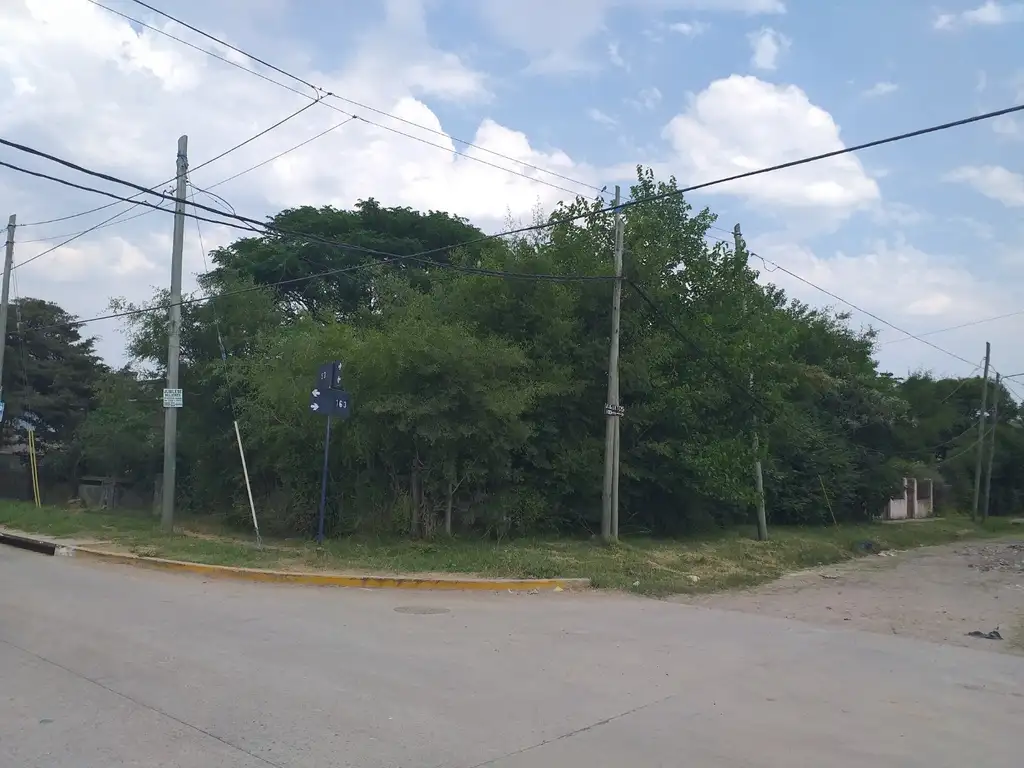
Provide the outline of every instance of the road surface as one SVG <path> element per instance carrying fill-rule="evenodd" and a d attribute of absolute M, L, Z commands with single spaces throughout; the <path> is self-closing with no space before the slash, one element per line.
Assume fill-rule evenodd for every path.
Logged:
<path fill-rule="evenodd" d="M 1024 658 L 761 616 L 606 594 L 481 595 L 332 589 L 231 583 L 44 556 L 0 547 L 0 766 L 15 768 L 108 768 L 112 766 L 159 766 L 163 768 L 376 767 L 542 768 L 786 766 L 985 767 L 1021 766 L 1020 728 L 1024 718 Z"/>

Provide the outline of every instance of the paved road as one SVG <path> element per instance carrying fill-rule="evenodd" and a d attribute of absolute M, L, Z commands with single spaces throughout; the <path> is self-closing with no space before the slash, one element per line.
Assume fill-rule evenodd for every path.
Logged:
<path fill-rule="evenodd" d="M 374 767 L 608 768 L 695 765 L 703 768 L 800 765 L 909 767 L 1020 766 L 1024 713 L 1024 659 L 896 637 L 820 628 L 780 619 L 603 594 L 475 595 L 327 589 L 225 583 L 31 554 L 0 547 L 0 766 L 54 768 L 160 766 L 165 768 Z"/>

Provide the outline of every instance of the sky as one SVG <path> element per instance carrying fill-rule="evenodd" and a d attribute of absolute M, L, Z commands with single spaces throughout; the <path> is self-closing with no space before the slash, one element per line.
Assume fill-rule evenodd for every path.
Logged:
<path fill-rule="evenodd" d="M 791 0 L 158 0 L 151 4 L 333 94 L 244 147 L 199 169 L 204 162 L 311 103 L 311 90 L 126 0 L 103 0 L 104 5 L 229 60 L 225 63 L 84 0 L 4 0 L 0 5 L 0 136 L 148 187 L 173 179 L 177 139 L 185 133 L 196 187 L 211 188 L 240 213 L 259 220 L 284 208 L 308 204 L 350 207 L 359 199 L 459 214 L 492 233 L 577 195 L 631 184 L 638 162 L 693 184 L 1024 103 L 1024 2 L 988 0 L 869 0 L 844 4 Z M 973 372 L 991 341 L 993 367 L 1006 375 L 1024 372 L 1024 345 L 1016 343 L 1024 316 L 1024 118 L 1022 113 L 691 193 L 689 203 L 718 213 L 721 238 L 739 222 L 763 281 L 775 283 L 803 302 L 852 311 L 851 324 L 879 329 L 879 365 L 899 376 L 922 370 L 959 377 Z M 141 302 L 169 283 L 172 216 L 138 209 L 14 271 L 17 295 L 50 299 L 83 319 L 106 313 L 112 296 Z M 17 213 L 16 264 L 129 207 L 124 203 L 63 221 L 36 225 L 108 204 L 110 200 L 0 167 L 0 214 Z M 184 290 L 193 289 L 206 252 L 243 234 L 226 227 L 186 222 Z M 0 146 L 0 160 L 128 195 L 130 191 Z M 87 325 L 107 361 L 122 362 L 124 341 L 117 319 Z M 217 184 L 354 116 L 358 116 L 299 149 L 224 184 Z"/>

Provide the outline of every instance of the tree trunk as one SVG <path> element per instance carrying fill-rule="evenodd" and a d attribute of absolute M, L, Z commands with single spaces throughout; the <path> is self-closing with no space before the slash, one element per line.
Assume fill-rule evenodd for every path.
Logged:
<path fill-rule="evenodd" d="M 418 455 L 413 464 L 410 479 L 410 491 L 412 506 L 410 526 L 410 533 L 413 538 L 419 537 L 420 533 L 420 523 L 421 489 Z"/>
<path fill-rule="evenodd" d="M 446 506 L 445 513 L 445 531 L 449 538 L 452 534 L 452 516 L 453 508 L 454 482 L 449 480 Z"/>

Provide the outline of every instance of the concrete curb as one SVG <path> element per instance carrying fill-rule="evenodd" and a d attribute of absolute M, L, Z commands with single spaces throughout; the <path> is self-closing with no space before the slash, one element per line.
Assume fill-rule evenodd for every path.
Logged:
<path fill-rule="evenodd" d="M 454 577 L 429 577 L 337 574 L 306 572 L 292 572 L 214 565 L 118 553 L 0 533 L 0 542 L 49 555 L 71 556 L 112 563 L 218 578 L 266 583 L 282 583 L 312 586 L 406 589 L 412 590 L 487 591 L 550 591 L 589 588 L 591 579 L 583 578 L 517 579 Z"/>
<path fill-rule="evenodd" d="M 35 552 L 46 555 L 54 555 L 57 549 L 57 544 L 51 541 L 41 540 L 8 533 L 0 530 L 0 544 Z"/>

